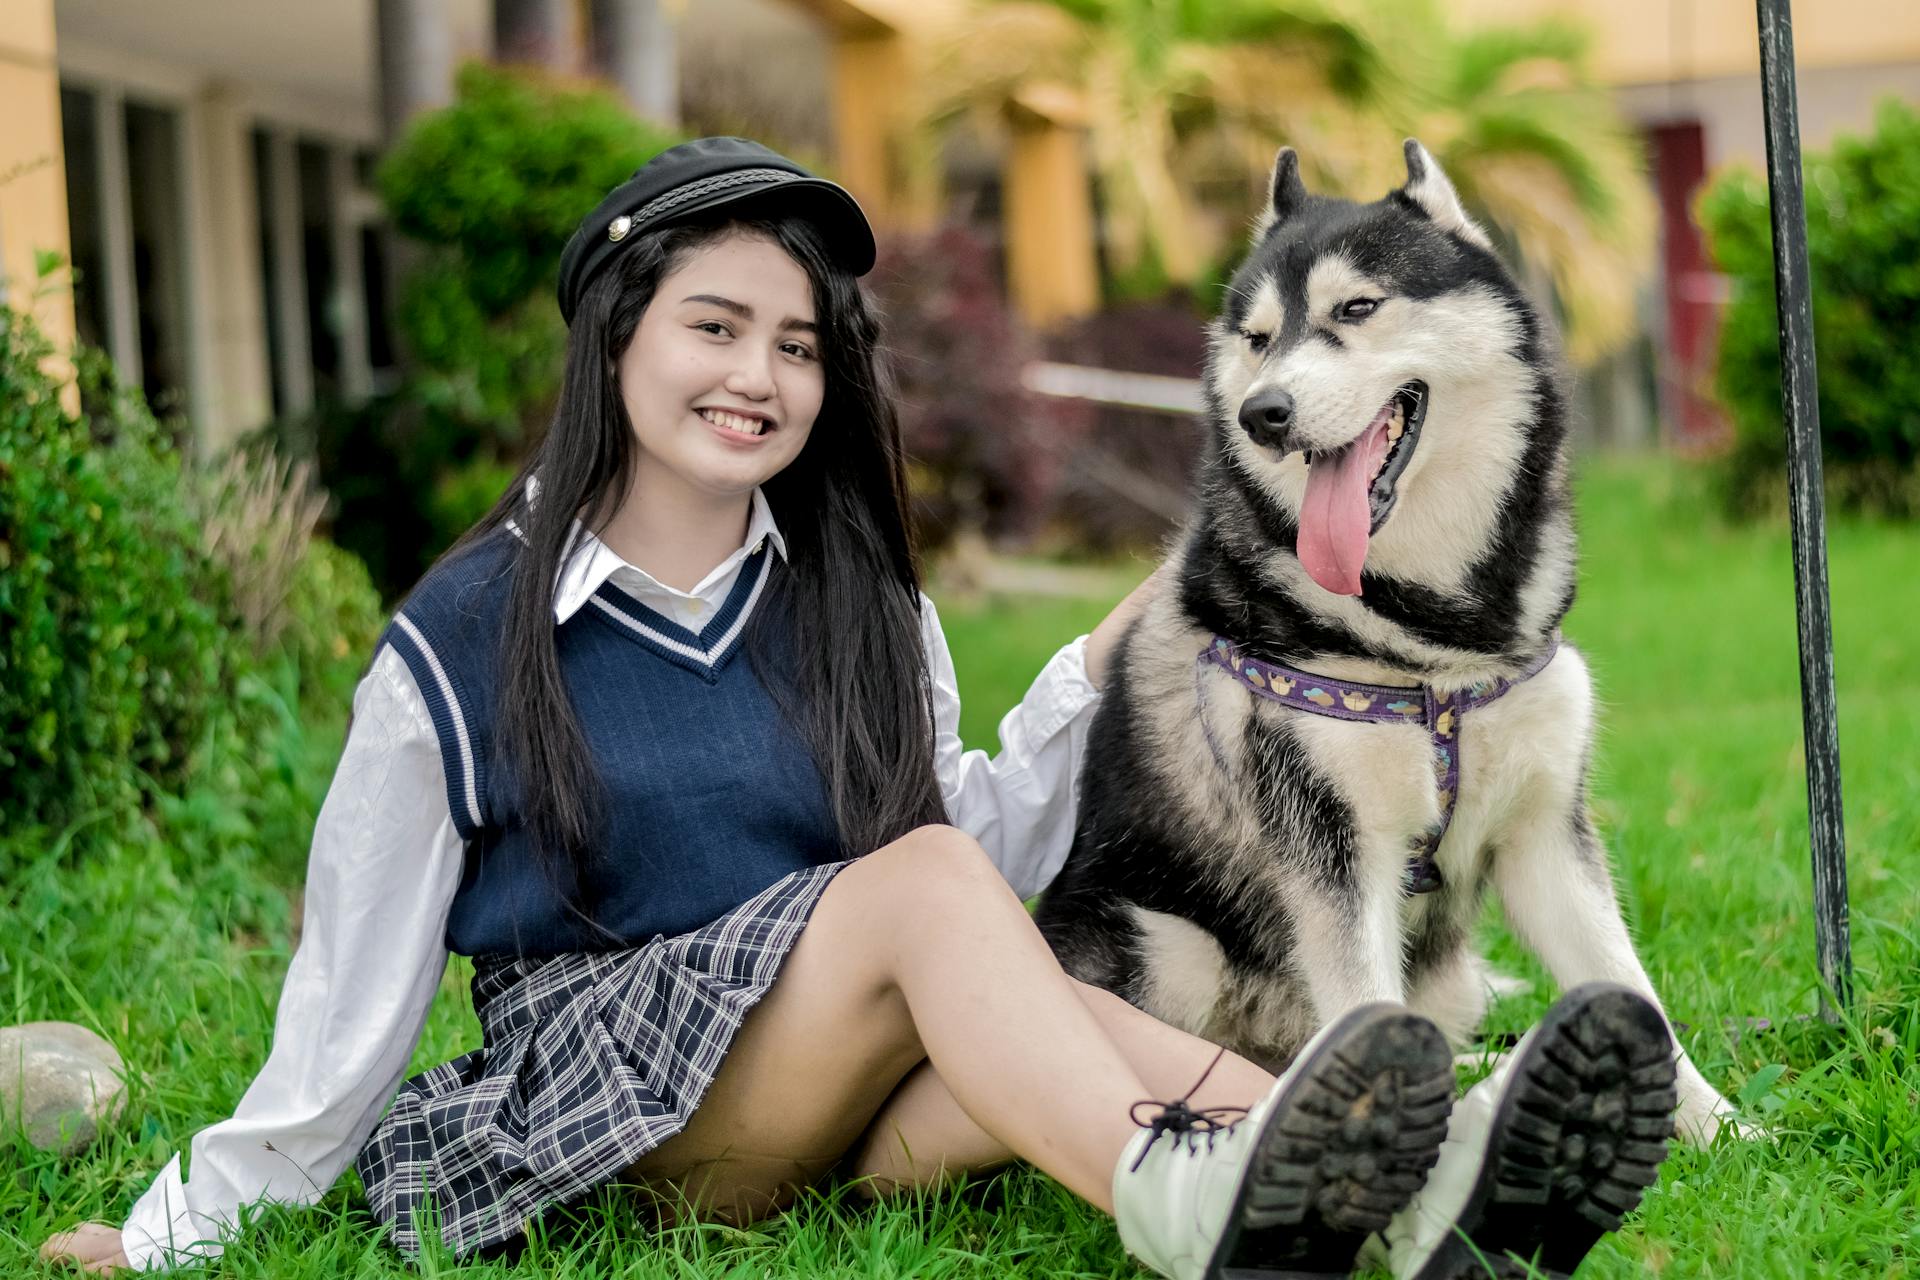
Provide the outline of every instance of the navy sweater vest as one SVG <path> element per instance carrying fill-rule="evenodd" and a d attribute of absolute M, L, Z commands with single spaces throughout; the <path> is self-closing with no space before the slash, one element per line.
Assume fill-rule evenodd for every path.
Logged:
<path fill-rule="evenodd" d="M 494 748 L 500 636 L 518 539 L 503 531 L 428 573 L 383 636 L 407 662 L 433 718 L 447 779 L 447 804 L 466 846 L 463 872 L 447 927 L 447 945 L 456 953 L 541 955 L 613 949 L 687 931 L 714 920 L 787 874 L 843 856 L 823 782 L 807 748 L 785 720 L 741 650 L 749 619 L 759 609 L 778 609 L 786 593 L 769 590 L 779 558 L 764 546 L 744 561 L 734 590 L 701 633 L 690 632 L 606 583 L 555 632 L 559 664 L 603 785 L 604 808 L 595 856 L 576 882 L 537 863 L 519 812 L 516 787 Z M 760 641 L 783 651 L 786 619 L 770 615 L 752 630 Z M 779 670 L 781 653 L 761 655 Z"/>

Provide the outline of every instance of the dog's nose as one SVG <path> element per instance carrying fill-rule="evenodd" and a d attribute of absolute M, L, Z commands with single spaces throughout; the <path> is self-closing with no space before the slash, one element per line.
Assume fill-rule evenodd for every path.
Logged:
<path fill-rule="evenodd" d="M 1267 447 L 1282 447 L 1289 433 L 1294 411 L 1294 400 L 1285 390 L 1269 389 L 1251 396 L 1243 403 L 1239 415 L 1240 424 L 1255 443 Z"/>

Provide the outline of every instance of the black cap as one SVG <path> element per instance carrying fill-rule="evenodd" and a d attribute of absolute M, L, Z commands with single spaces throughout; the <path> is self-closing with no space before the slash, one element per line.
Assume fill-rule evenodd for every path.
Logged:
<path fill-rule="evenodd" d="M 820 178 L 759 143 L 736 137 L 707 137 L 677 145 L 657 155 L 601 201 L 576 230 L 561 255 L 558 288 L 560 311 L 569 323 L 588 282 L 640 233 L 692 220 L 722 207 L 739 217 L 790 214 L 809 219 L 819 228 L 834 259 L 854 275 L 864 275 L 876 261 L 873 232 L 855 199 L 842 187 Z"/>

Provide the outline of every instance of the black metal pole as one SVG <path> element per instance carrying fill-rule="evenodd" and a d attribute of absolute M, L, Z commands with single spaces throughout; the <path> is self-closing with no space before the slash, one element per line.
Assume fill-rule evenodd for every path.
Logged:
<path fill-rule="evenodd" d="M 1818 963 L 1822 979 L 1842 1010 L 1851 1005 L 1850 931 L 1827 568 L 1818 399 L 1794 65 L 1790 0 L 1756 0 L 1757 5 L 1778 318 L 1787 434 L 1793 558 L 1795 574 Z M 1820 1012 L 1831 1021 L 1835 1014 L 1823 992 Z"/>

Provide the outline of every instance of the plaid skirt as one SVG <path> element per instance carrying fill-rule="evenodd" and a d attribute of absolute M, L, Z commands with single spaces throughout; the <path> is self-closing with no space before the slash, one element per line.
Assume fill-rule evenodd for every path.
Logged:
<path fill-rule="evenodd" d="M 457 1257 L 511 1240 L 546 1209 L 580 1198 L 683 1130 L 711 1084 L 744 1017 L 769 989 L 830 880 L 846 863 L 836 862 L 792 873 L 705 927 L 626 950 L 531 959 L 476 957 L 473 996 L 482 1031 L 482 1048 L 408 1079 L 356 1161 L 372 1211 L 404 1253 L 419 1253 L 422 1227 L 435 1221 L 442 1241 Z"/>

